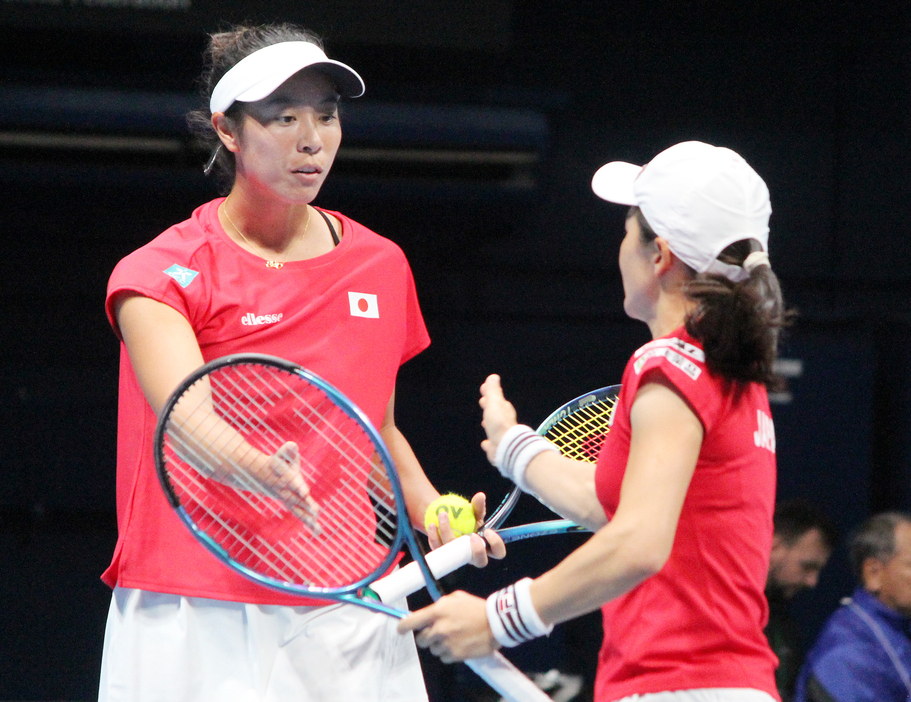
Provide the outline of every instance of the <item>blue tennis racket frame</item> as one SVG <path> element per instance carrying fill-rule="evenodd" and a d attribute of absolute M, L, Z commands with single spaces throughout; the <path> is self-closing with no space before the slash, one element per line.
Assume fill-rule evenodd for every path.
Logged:
<path fill-rule="evenodd" d="M 175 389 L 165 406 L 157 423 L 155 434 L 156 467 L 159 480 L 170 504 L 183 522 L 206 549 L 227 566 L 257 583 L 289 594 L 335 601 L 344 601 L 397 617 L 403 616 L 401 611 L 386 605 L 364 593 L 370 583 L 392 567 L 404 545 L 413 554 L 422 553 L 408 518 L 403 492 L 397 471 L 384 441 L 367 416 L 336 388 L 316 374 L 289 361 L 266 354 L 245 353 L 224 356 L 207 363 L 196 370 Z M 360 425 L 370 439 L 386 470 L 397 507 L 396 532 L 387 555 L 376 569 L 360 580 L 344 589 L 298 586 L 257 573 L 232 559 L 226 550 L 197 525 L 185 510 L 167 476 L 164 443 L 168 420 L 175 405 L 187 390 L 202 378 L 223 367 L 244 364 L 257 364 L 276 367 L 287 372 L 297 375 L 326 394 L 346 415 Z M 435 600 L 442 596 L 442 592 L 423 558 L 413 558 L 424 575 L 428 591 Z"/>

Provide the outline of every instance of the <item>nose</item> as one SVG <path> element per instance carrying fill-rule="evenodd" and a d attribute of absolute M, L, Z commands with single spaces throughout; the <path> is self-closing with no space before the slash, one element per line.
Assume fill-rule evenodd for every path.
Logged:
<path fill-rule="evenodd" d="M 298 143 L 297 147 L 299 151 L 309 154 L 317 153 L 322 147 L 322 142 L 320 133 L 318 128 L 319 124 L 318 120 L 314 117 L 303 118 L 298 121 Z"/>

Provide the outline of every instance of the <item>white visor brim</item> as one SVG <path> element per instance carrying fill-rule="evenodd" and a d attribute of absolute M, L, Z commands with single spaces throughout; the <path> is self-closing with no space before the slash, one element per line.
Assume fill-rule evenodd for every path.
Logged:
<path fill-rule="evenodd" d="M 362 79 L 352 68 L 340 62 L 329 59 L 317 45 L 304 41 L 275 43 L 245 57 L 226 72 L 214 88 L 210 101 L 210 113 L 225 112 L 235 101 L 255 102 L 268 96 L 287 80 L 299 71 L 312 66 L 317 67 L 333 79 L 341 97 L 358 97 L 364 93 L 365 87 Z"/>

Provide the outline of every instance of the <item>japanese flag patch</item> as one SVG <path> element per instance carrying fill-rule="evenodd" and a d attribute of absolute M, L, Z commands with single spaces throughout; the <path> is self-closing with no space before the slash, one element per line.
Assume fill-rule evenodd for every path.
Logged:
<path fill-rule="evenodd" d="M 377 295 L 373 294 L 348 291 L 350 313 L 352 317 L 375 318 L 379 318 L 379 313 Z"/>

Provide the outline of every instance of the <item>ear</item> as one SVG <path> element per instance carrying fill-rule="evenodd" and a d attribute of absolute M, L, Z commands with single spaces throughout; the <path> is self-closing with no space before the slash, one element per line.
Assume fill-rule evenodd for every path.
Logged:
<path fill-rule="evenodd" d="M 233 122 L 226 117 L 224 113 L 217 112 L 212 115 L 211 121 L 216 133 L 224 146 L 226 150 L 236 153 L 239 151 L 239 130 L 234 126 Z"/>
<path fill-rule="evenodd" d="M 881 590 L 883 573 L 885 564 L 880 560 L 874 557 L 868 557 L 864 562 L 862 566 L 862 576 L 864 588 L 870 592 L 876 594 Z"/>
<path fill-rule="evenodd" d="M 662 237 L 658 237 L 654 240 L 655 250 L 652 260 L 655 267 L 655 273 L 660 276 L 667 273 L 672 267 L 677 258 L 670 249 L 666 241 Z"/>

